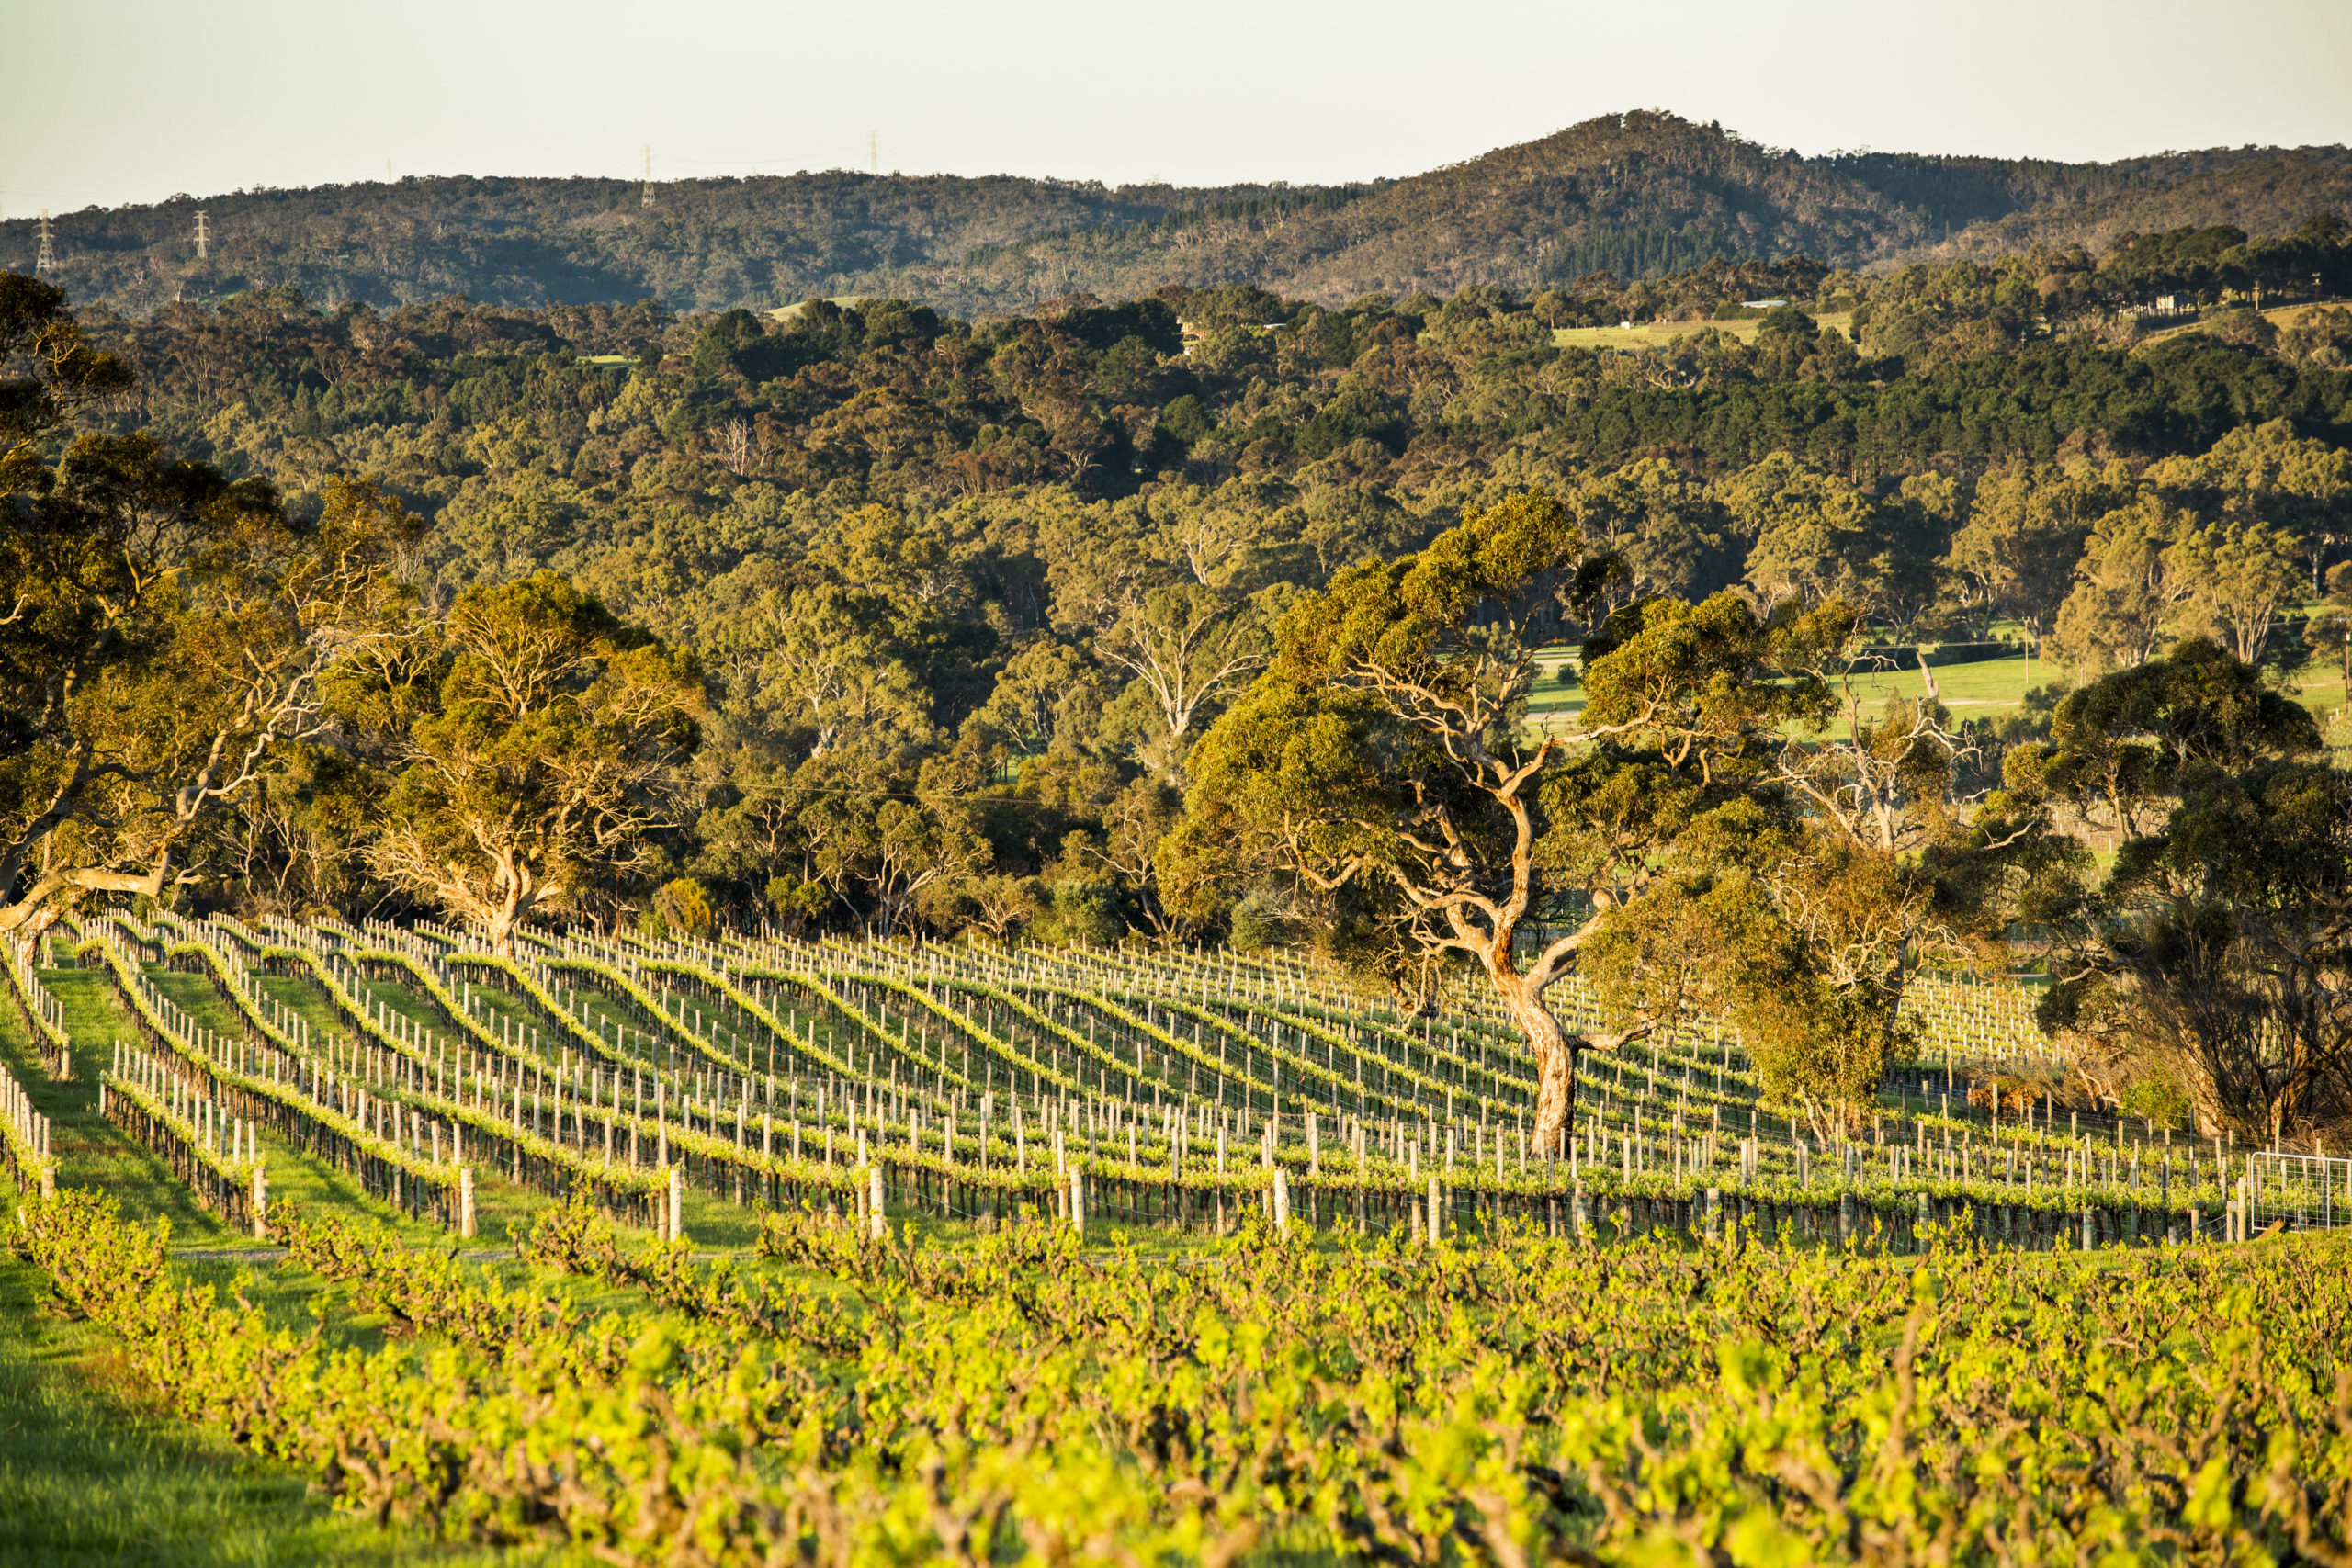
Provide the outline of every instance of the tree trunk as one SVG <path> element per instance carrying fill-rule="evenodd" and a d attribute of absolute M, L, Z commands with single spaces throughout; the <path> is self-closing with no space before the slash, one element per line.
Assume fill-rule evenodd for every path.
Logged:
<path fill-rule="evenodd" d="M 1501 970 L 1489 973 L 1534 1055 L 1538 1073 L 1538 1087 L 1531 1150 L 1541 1155 L 1557 1156 L 1564 1146 L 1564 1134 L 1572 1122 L 1576 1092 L 1575 1067 L 1577 1046 L 1565 1034 L 1534 986 L 1515 972 Z"/>
<path fill-rule="evenodd" d="M 14 889 L 16 902 L 0 904 L 0 934 L 11 941 L 28 965 L 33 964 L 40 939 L 65 916 L 64 896 L 79 891 L 128 893 L 159 900 L 169 874 L 172 852 L 167 846 L 148 872 L 135 874 L 92 867 L 42 874 L 29 889 Z"/>
<path fill-rule="evenodd" d="M 28 971 L 39 967 L 40 947 L 47 933 L 62 917 L 62 911 L 52 907 L 39 911 L 25 920 L 10 934 L 17 957 Z"/>

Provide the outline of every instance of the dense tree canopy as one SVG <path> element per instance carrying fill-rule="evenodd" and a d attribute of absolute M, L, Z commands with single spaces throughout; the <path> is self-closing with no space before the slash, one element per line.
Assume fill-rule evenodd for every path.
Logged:
<path fill-rule="evenodd" d="M 2311 759 L 2321 739 L 2308 711 L 2264 687 L 2257 671 L 2208 640 L 2190 638 L 2160 659 L 2095 682 L 2061 704 L 2051 744 L 2022 750 L 2013 765 L 2021 788 L 2097 805 L 2125 834 L 2110 874 L 2094 886 L 2079 864 L 2037 879 L 2022 907 L 2062 938 L 2059 982 L 2041 1006 L 2045 1023 L 2084 1041 L 2120 1089 L 2186 1099 L 2201 1124 L 2267 1143 L 2352 1123 L 2352 951 L 2346 946 L 2344 916 L 2352 878 L 2352 774 Z"/>

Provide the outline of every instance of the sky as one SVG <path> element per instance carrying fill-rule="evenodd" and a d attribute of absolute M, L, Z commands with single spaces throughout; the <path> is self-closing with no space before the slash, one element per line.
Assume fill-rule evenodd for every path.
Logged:
<path fill-rule="evenodd" d="M 1320 183 L 1418 173 L 1610 112 L 1656 107 L 1807 153 L 1858 148 L 2094 160 L 2211 145 L 2352 143 L 2352 0 L 2245 0 L 2239 5 L 1981 0 L 1967 6 L 1757 0 L 1637 5 L 1195 0 L 1180 8 L 1069 3 L 873 0 L 864 5 L 681 0 L 664 6 L 454 0 L 301 5 L 277 0 L 79 0 L 17 7 L 0 28 L 17 63 L 0 99 L 0 217 L 277 187 L 447 174 L 637 176 L 650 143 L 656 179 L 842 167 L 1205 185 L 1277 180 Z"/>

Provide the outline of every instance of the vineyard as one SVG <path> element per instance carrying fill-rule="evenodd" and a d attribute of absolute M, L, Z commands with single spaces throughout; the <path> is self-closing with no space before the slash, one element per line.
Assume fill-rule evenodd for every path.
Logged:
<path fill-rule="evenodd" d="M 1911 1000 L 1925 1052 L 1892 1074 L 1863 1132 L 1768 1105 L 1735 1032 L 1706 1021 L 1583 1063 L 1567 1156 L 1530 1153 L 1535 1069 L 1502 1015 L 1466 989 L 1405 1018 L 1295 958 L 820 941 L 524 939 L 503 957 L 451 931 L 113 915 L 62 927 L 7 982 L 15 1015 L 0 1091 L 0 1165 L 18 1192 L 11 1245 L 64 1311 L 106 1333 L 139 1384 L 371 1517 L 432 1538 L 627 1562 L 2063 1560 L 2101 1555 L 2352 1559 L 2352 1380 L 2335 1347 L 2351 1289 L 2334 1237 L 2352 1167 L 2246 1149 L 2030 1093 L 2044 1047 L 2018 990 L 1960 978 L 1922 983 Z M 1597 1026 L 1594 998 L 1566 987 L 1563 1010 Z"/>

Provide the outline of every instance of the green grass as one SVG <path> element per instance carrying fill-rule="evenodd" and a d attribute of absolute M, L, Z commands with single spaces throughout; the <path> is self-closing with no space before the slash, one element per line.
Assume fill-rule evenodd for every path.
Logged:
<path fill-rule="evenodd" d="M 2331 658 L 2305 665 L 2290 673 L 2289 678 L 2298 700 L 2312 711 L 2324 726 L 2330 714 L 2352 699 L 2352 691 L 2348 693 L 2340 664 Z"/>
<path fill-rule="evenodd" d="M 119 1390 L 109 1337 L 91 1325 L 42 1316 L 34 1269 L 0 1261 L 0 1563 L 195 1567 L 297 1564 L 514 1564 L 551 1561 L 544 1552 L 504 1553 L 443 1546 L 415 1529 L 386 1529 L 334 1510 L 311 1495 L 307 1477 L 288 1466 L 254 1460 L 219 1433 L 180 1421 Z"/>
<path fill-rule="evenodd" d="M 1932 670 L 1941 698 L 1955 723 L 1972 719 L 1999 719 L 2019 714 L 2027 690 L 2066 679 L 2064 668 L 2039 657 L 2029 663 L 2022 655 L 1939 666 Z M 1530 698 L 1531 727 L 1557 732 L 1573 728 L 1581 718 L 1585 699 L 1582 687 L 1565 688 L 1556 683 L 1556 670 L 1568 660 L 1565 650 L 1551 650 L 1543 655 L 1544 671 Z M 1925 694 L 1925 679 L 1916 663 L 1907 667 L 1859 672 L 1853 683 L 1854 697 L 1866 713 L 1894 693 L 1915 700 Z M 2329 671 L 2327 691 L 2341 702 L 2341 682 Z M 2309 686 L 2304 700 L 2312 701 Z"/>
<path fill-rule="evenodd" d="M 2023 695 L 2029 688 L 2077 683 L 2075 672 L 2056 661 L 2036 657 L 2029 667 L 2021 653 L 2011 657 L 1935 667 L 1933 671 L 1941 699 L 1956 721 L 1986 718 L 1997 720 L 2021 712 Z M 2340 666 L 2332 660 L 2302 666 L 2287 676 L 2294 696 L 2324 723 L 2328 715 L 2348 699 Z M 1916 662 L 1907 668 L 1866 673 L 1856 680 L 1855 690 L 1867 707 L 1881 704 L 1890 692 L 1916 699 L 1924 694 L 1924 679 Z"/>
<path fill-rule="evenodd" d="M 2026 691 L 2066 679 L 2064 670 L 2040 657 L 2029 662 L 2020 651 L 2017 656 L 1939 666 L 1931 669 L 1940 699 L 1955 722 L 1984 718 L 1999 719 L 2020 712 Z M 1892 694 L 1917 700 L 1925 694 L 1926 677 L 1915 662 L 1907 667 L 1860 673 L 1852 684 L 1856 699 L 1865 709 L 1875 708 Z"/>
<path fill-rule="evenodd" d="M 98 1078 L 110 1066 L 112 1041 L 137 1039 L 136 1030 L 114 1001 L 110 980 L 101 972 L 83 970 L 42 970 L 38 976 L 62 1004 L 74 1044 L 71 1080 L 61 1082 L 47 1077 L 19 1014 L 11 1007 L 0 1008 L 0 1062 L 25 1089 L 35 1109 L 51 1120 L 51 1148 L 58 1159 L 60 1186 L 98 1188 L 117 1195 L 126 1215 L 145 1223 L 168 1219 L 176 1236 L 198 1245 L 232 1245 L 237 1237 L 200 1208 L 160 1160 L 130 1143 L 98 1114 Z"/>

